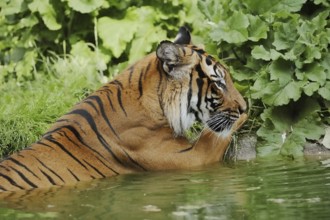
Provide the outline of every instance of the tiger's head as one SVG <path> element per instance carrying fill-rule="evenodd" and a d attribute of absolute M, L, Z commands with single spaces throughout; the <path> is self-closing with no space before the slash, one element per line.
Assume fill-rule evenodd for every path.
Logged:
<path fill-rule="evenodd" d="M 181 135 L 197 121 L 202 123 L 202 124 L 221 136 L 227 136 L 231 134 L 235 123 L 241 117 L 246 118 L 247 105 L 242 96 L 234 86 L 229 71 L 213 57 L 200 48 L 191 44 L 191 39 L 189 31 L 182 26 L 174 42 L 166 41 L 162 41 L 157 47 L 156 54 L 161 63 L 163 71 L 166 73 L 168 79 L 164 94 L 162 98 L 164 112 L 168 120 L 176 135 Z"/>

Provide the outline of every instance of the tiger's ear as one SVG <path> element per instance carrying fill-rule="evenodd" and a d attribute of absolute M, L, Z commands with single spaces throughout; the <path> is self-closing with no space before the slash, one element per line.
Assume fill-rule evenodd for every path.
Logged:
<path fill-rule="evenodd" d="M 192 44 L 191 39 L 190 31 L 186 27 L 182 26 L 183 27 L 180 27 L 179 31 L 174 41 L 174 43 L 179 44 Z"/>
<path fill-rule="evenodd" d="M 176 78 L 182 78 L 183 75 L 187 73 L 187 67 L 188 61 L 185 57 L 180 45 L 173 43 L 169 41 L 162 41 L 158 46 L 156 52 L 157 57 L 162 61 L 163 66 L 163 70 L 170 75 Z"/>
<path fill-rule="evenodd" d="M 169 41 L 165 40 L 166 41 L 162 41 L 158 46 L 156 52 L 157 57 L 162 61 L 165 63 L 165 62 L 169 65 L 174 66 L 178 64 L 179 64 L 181 55 L 180 54 L 180 50 L 178 45 Z"/>

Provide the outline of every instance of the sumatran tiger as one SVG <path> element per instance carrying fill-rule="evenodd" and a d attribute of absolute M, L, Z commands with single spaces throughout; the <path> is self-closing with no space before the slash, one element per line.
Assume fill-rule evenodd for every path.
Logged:
<path fill-rule="evenodd" d="M 191 44 L 191 37 L 187 28 L 181 27 L 174 42 L 166 41 L 160 42 L 155 52 L 148 55 L 128 68 L 108 83 L 73 107 L 71 111 L 63 116 L 45 133 L 41 139 L 29 147 L 11 155 L 0 163 L 0 191 L 13 191 L 64 185 L 73 185 L 77 182 L 134 172 L 176 169 L 184 169 L 214 163 L 222 160 L 223 155 L 229 144 L 233 132 L 241 126 L 247 118 L 246 109 L 246 103 L 240 93 L 235 89 L 228 70 L 202 49 Z M 195 122 L 199 122 L 205 126 L 198 139 L 192 143 L 184 134 Z"/>

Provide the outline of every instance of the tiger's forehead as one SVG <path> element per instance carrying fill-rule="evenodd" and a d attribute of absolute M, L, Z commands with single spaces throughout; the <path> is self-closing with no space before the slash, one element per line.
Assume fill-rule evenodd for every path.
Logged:
<path fill-rule="evenodd" d="M 226 74 L 227 70 L 220 62 L 211 55 L 206 52 L 203 48 L 198 47 L 194 45 L 184 45 L 187 47 L 192 50 L 192 51 L 197 53 L 201 61 L 204 70 L 208 70 L 203 73 L 210 77 L 210 79 L 214 81 L 218 81 L 224 79 Z"/>

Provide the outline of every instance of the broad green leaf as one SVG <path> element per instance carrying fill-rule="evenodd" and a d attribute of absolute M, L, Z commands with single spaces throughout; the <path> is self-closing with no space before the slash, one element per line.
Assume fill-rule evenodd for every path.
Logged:
<path fill-rule="evenodd" d="M 68 1 L 68 5 L 73 9 L 82 13 L 89 13 L 100 7 L 104 4 L 104 0 L 66 0 Z"/>
<path fill-rule="evenodd" d="M 316 63 L 312 63 L 314 64 L 307 65 L 305 68 L 304 74 L 305 74 L 307 78 L 311 81 L 317 82 L 322 86 L 323 86 L 326 80 L 326 74 L 323 67 L 320 64 Z"/>
<path fill-rule="evenodd" d="M 282 155 L 294 157 L 303 156 L 303 146 L 306 142 L 306 140 L 303 135 L 302 137 L 300 134 L 297 134 L 294 132 L 290 134 L 283 134 L 283 137 L 286 136 L 283 144 L 281 147 L 281 151 L 280 152 Z"/>
<path fill-rule="evenodd" d="M 300 10 L 303 5 L 307 0 L 271 0 L 273 1 L 265 0 L 258 0 L 260 1 L 252 0 L 245 0 L 244 3 L 248 8 L 250 10 L 253 12 L 258 14 L 262 14 L 268 12 L 276 12 L 280 11 L 295 12 Z"/>
<path fill-rule="evenodd" d="M 291 106 L 287 106 L 265 109 L 261 116 L 261 117 L 264 122 L 260 129 L 257 132 L 258 136 L 263 139 L 258 144 L 258 151 L 261 156 L 267 156 L 279 154 L 296 157 L 302 155 L 303 145 L 306 141 L 306 139 L 317 140 L 324 134 L 324 128 L 321 123 L 317 112 L 319 109 L 318 103 L 312 99 L 308 99 L 299 102 L 299 107 L 292 108 Z"/>
<path fill-rule="evenodd" d="M 298 25 L 298 20 L 297 18 L 293 18 L 288 22 L 275 22 L 274 25 L 274 40 L 273 44 L 278 51 L 292 48 L 296 42 L 299 36 L 296 30 Z"/>
<path fill-rule="evenodd" d="M 34 1 L 28 5 L 29 9 L 33 12 L 38 13 L 40 14 L 43 21 L 49 30 L 58 30 L 62 27 L 60 23 L 57 21 L 56 17 L 56 13 L 53 6 L 49 1 L 50 0 L 37 0 L 39 1 Z"/>
<path fill-rule="evenodd" d="M 326 53 L 323 58 L 321 62 L 320 63 L 321 65 L 325 70 L 327 77 L 327 79 L 330 79 L 330 53 Z"/>
<path fill-rule="evenodd" d="M 261 39 L 266 39 L 267 37 L 267 33 L 269 30 L 269 25 L 263 21 L 260 17 L 251 15 L 248 15 L 250 26 L 248 27 L 249 35 L 249 40 L 256 42 L 260 40 Z"/>
<path fill-rule="evenodd" d="M 128 42 L 129 42 L 133 39 L 134 35 L 138 29 L 138 25 L 137 24 L 134 20 L 130 20 L 126 19 L 118 20 L 107 17 L 101 17 L 98 21 L 98 29 L 99 35 L 103 42 L 103 46 L 106 48 L 110 49 L 113 54 L 116 58 L 119 58 L 126 48 Z"/>
<path fill-rule="evenodd" d="M 224 13 L 220 13 L 223 11 L 223 5 L 217 0 L 208 0 L 204 1 L 198 1 L 198 7 L 207 18 L 210 21 L 214 23 L 218 23 L 221 19 L 221 15 Z"/>
<path fill-rule="evenodd" d="M 323 86 L 325 87 L 320 88 L 318 92 L 323 98 L 330 101 L 330 83 L 328 80 L 325 85 Z"/>
<path fill-rule="evenodd" d="M 305 94 L 308 96 L 312 96 L 314 93 L 315 92 L 319 89 L 320 85 L 319 87 L 319 83 L 314 82 L 310 82 L 308 83 L 305 85 L 304 85 L 303 89 Z"/>
<path fill-rule="evenodd" d="M 285 84 L 289 82 L 292 79 L 294 66 L 292 62 L 283 60 L 284 59 L 280 59 L 280 60 L 273 61 L 269 67 L 270 75 L 271 76 L 270 79 L 273 80 L 277 80 L 281 83 L 279 84 Z"/>
<path fill-rule="evenodd" d="M 152 23 L 144 23 L 146 24 L 140 26 L 139 28 L 139 32 L 135 35 L 135 39 L 132 43 L 130 51 L 129 62 L 132 63 L 138 59 L 142 57 L 147 53 L 151 51 L 153 44 L 161 42 L 160 41 L 160 39 L 166 39 L 166 32 L 159 28 L 155 27 L 154 27 Z"/>
<path fill-rule="evenodd" d="M 267 61 L 271 61 L 270 52 L 265 49 L 263 45 L 257 45 L 259 46 L 255 46 L 251 52 L 251 54 L 255 59 L 259 59 Z"/>
<path fill-rule="evenodd" d="M 262 99 L 266 104 L 273 106 L 279 106 L 288 104 L 291 100 L 296 101 L 300 98 L 302 90 L 302 85 L 304 85 L 304 82 L 291 81 L 286 84 L 282 85 L 277 81 L 273 82 L 266 86 L 268 87 L 269 86 L 271 90 L 271 94 L 269 94 L 265 95 Z"/>
<path fill-rule="evenodd" d="M 314 3 L 317 4 L 323 4 L 325 6 L 330 6 L 330 2 L 327 0 L 314 0 Z"/>
<path fill-rule="evenodd" d="M 1 15 L 5 16 L 10 15 L 17 14 L 25 10 L 26 6 L 24 3 L 24 0 L 2 0 L 0 4 L 0 9 L 1 7 L 0 14 Z"/>
<path fill-rule="evenodd" d="M 225 41 L 229 43 L 240 43 L 244 42 L 248 40 L 248 32 L 247 28 L 249 24 L 248 16 L 243 13 L 239 11 L 235 11 L 231 17 L 225 22 L 226 21 L 220 21 L 215 29 L 210 33 L 210 37 L 215 41 Z"/>

